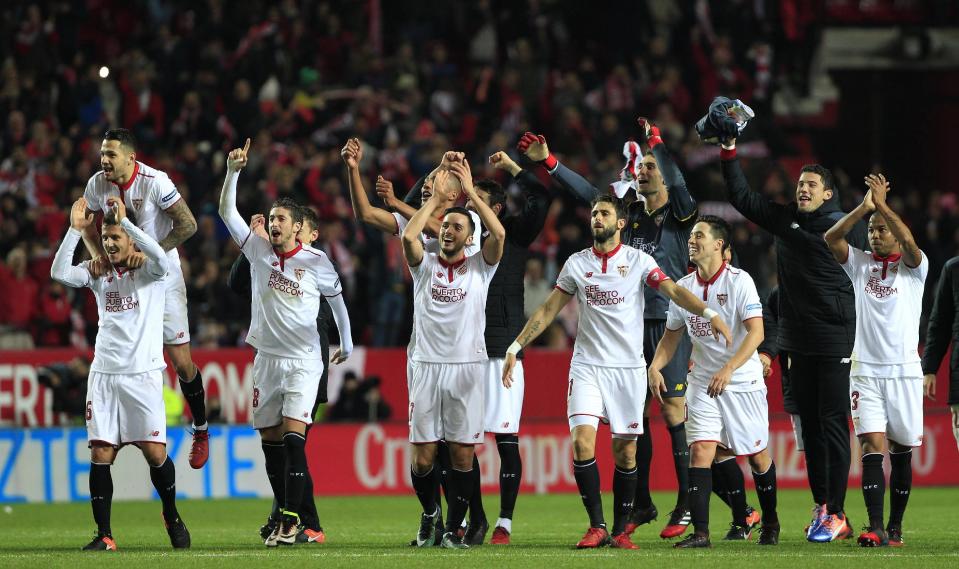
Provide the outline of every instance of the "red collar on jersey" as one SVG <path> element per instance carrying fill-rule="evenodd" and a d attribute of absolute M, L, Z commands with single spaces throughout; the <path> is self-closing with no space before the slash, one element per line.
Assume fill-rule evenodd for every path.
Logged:
<path fill-rule="evenodd" d="M 602 261 L 602 273 L 606 273 L 607 269 L 607 262 L 609 258 L 610 258 L 620 251 L 623 243 L 619 243 L 616 247 L 607 253 L 604 253 L 596 249 L 595 245 L 591 248 L 594 255 Z"/>
<path fill-rule="evenodd" d="M 279 259 L 281 273 L 284 269 L 284 265 L 285 259 L 292 257 L 302 249 L 302 243 L 298 240 L 296 240 L 296 247 L 285 253 L 278 251 L 274 248 L 274 252 Z"/>
<path fill-rule="evenodd" d="M 873 252 L 872 255 L 873 259 L 878 262 L 881 261 L 883 264 L 881 278 L 885 279 L 887 275 L 888 265 L 891 263 L 899 261 L 901 257 L 901 253 L 894 253 L 889 255 L 885 257 L 882 257 Z"/>
<path fill-rule="evenodd" d="M 111 182 L 118 187 L 121 193 L 129 189 L 132 185 L 136 179 L 139 174 L 139 162 L 135 161 L 134 169 L 129 180 L 125 184 L 121 185 L 117 184 L 114 182 Z"/>
<path fill-rule="evenodd" d="M 704 286 L 702 298 L 704 302 L 708 299 L 708 290 L 709 286 L 715 282 L 727 267 L 725 260 L 720 267 L 714 275 L 708 280 L 703 280 L 697 269 L 696 273 L 696 278 L 699 283 Z"/>
<path fill-rule="evenodd" d="M 452 263 L 447 262 L 444 258 L 438 255 L 438 260 L 441 266 L 447 269 L 448 277 L 448 281 L 452 282 L 454 278 L 454 270 L 456 269 L 465 263 L 467 259 L 465 255 L 460 260 Z"/>

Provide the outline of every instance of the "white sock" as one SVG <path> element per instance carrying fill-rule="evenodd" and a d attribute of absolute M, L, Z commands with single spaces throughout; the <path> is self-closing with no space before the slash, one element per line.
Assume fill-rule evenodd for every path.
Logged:
<path fill-rule="evenodd" d="M 464 519 L 461 523 L 461 527 L 462 529 L 466 529 L 468 524 L 467 520 L 464 517 Z"/>
<path fill-rule="evenodd" d="M 501 527 L 511 534 L 511 519 L 505 518 L 498 518 L 496 522 L 495 527 Z"/>

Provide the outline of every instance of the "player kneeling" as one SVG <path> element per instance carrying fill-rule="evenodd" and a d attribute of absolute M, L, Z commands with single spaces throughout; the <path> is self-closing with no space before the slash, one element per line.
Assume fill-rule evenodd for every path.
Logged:
<path fill-rule="evenodd" d="M 87 202 L 82 198 L 72 205 L 71 227 L 57 251 L 51 270 L 52 279 L 72 287 L 89 287 L 96 295 L 99 317 L 99 325 L 87 389 L 86 420 L 91 456 L 89 487 L 97 534 L 83 550 L 117 550 L 110 524 L 113 483 L 110 469 L 121 446 L 132 443 L 138 446 L 149 464 L 151 480 L 161 499 L 164 523 L 174 548 L 190 548 L 190 535 L 176 509 L 175 467 L 166 452 L 166 418 L 162 392 L 163 380 L 163 315 L 165 303 L 165 277 L 169 268 L 166 254 L 157 242 L 129 221 L 122 201 L 111 197 L 107 204 L 113 209 L 104 215 L 101 239 L 112 268 L 97 279 L 92 277 L 86 262 L 73 267 L 72 258 L 84 230 L 93 222 L 93 215 L 86 216 Z M 135 245 L 146 255 L 147 260 L 141 269 L 128 269 L 126 263 Z"/>
<path fill-rule="evenodd" d="M 705 301 L 708 308 L 701 317 L 672 302 L 667 313 L 667 330 L 649 367 L 650 390 L 658 399 L 666 389 L 661 370 L 672 358 L 684 329 L 693 342 L 692 364 L 687 395 L 687 437 L 691 450 L 689 503 L 695 532 L 676 544 L 677 548 L 711 547 L 708 528 L 710 495 L 712 491 L 712 465 L 714 461 L 739 469 L 728 461 L 736 456 L 748 455 L 763 515 L 760 545 L 777 545 L 780 528 L 776 511 L 776 485 L 775 468 L 767 448 L 769 435 L 766 390 L 757 348 L 763 340 L 762 306 L 753 280 L 747 273 L 727 265 L 722 252 L 728 246 L 730 231 L 728 223 L 714 216 L 702 216 L 693 228 L 688 243 L 690 259 L 697 267 L 696 271 L 679 280 L 677 284 Z M 731 325 L 733 343 L 728 346 L 713 341 L 709 317 L 716 314 Z M 739 492 L 729 495 L 735 519 L 733 529 L 749 527 L 745 495 Z"/>

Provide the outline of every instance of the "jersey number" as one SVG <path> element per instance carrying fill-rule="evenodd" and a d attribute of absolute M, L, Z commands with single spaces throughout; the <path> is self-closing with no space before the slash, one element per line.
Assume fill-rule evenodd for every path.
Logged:
<path fill-rule="evenodd" d="M 851 398 L 851 409 L 853 410 L 857 410 L 858 408 L 858 403 L 860 395 L 861 394 L 857 391 L 853 391 L 850 396 Z"/>
<path fill-rule="evenodd" d="M 258 407 L 259 401 L 259 397 L 260 393 L 258 388 L 254 388 L 253 393 L 253 399 L 252 404 L 253 408 L 254 408 Z"/>

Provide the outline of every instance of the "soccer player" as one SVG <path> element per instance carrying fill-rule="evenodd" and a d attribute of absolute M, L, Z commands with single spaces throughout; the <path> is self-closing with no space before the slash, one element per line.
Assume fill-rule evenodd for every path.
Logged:
<path fill-rule="evenodd" d="M 862 547 L 902 546 L 902 522 L 912 484 L 912 449 L 921 445 L 923 438 L 923 375 L 918 350 L 920 320 L 925 279 L 928 275 L 929 261 L 917 245 L 910 230 L 886 202 L 889 184 L 882 174 L 865 176 L 868 191 L 862 203 L 825 233 L 824 238 L 831 252 L 853 283 L 857 316 L 855 345 L 853 350 L 849 394 L 854 428 L 862 447 L 862 487 L 869 523 L 857 540 Z M 857 222 L 868 216 L 869 252 L 850 246 L 844 237 Z M 883 513 L 886 484 L 883 463 L 887 440 L 891 466 L 891 510 L 888 524 L 884 524 Z"/>
<path fill-rule="evenodd" d="M 193 417 L 193 439 L 189 456 L 190 466 L 195 469 L 202 468 L 209 456 L 204 386 L 198 367 L 192 362 L 185 286 L 177 247 L 195 233 L 197 224 L 189 208 L 166 173 L 152 168 L 136 159 L 136 141 L 131 132 L 118 127 L 105 132 L 100 151 L 101 171 L 89 179 L 84 193 L 89 213 L 106 211 L 106 201 L 113 196 L 123 201 L 133 222 L 160 244 L 167 253 L 171 274 L 165 281 L 167 288 L 163 318 L 163 340 L 166 353 L 175 368 L 181 388 Z M 93 260 L 89 265 L 92 276 L 99 277 L 109 270 L 95 225 L 89 224 L 82 238 Z M 135 268 L 144 261 L 143 253 L 133 252 L 128 262 Z"/>
<path fill-rule="evenodd" d="M 464 518 L 474 486 L 473 472 L 474 445 L 483 443 L 485 382 L 488 360 L 484 338 L 486 297 L 489 286 L 503 253 L 505 230 L 496 215 L 476 193 L 468 163 L 464 160 L 436 173 L 432 195 L 410 220 L 402 234 L 404 252 L 414 283 L 414 332 L 417 338 L 410 354 L 409 413 L 413 487 L 423 509 L 417 540 L 419 547 L 433 543 L 436 517 L 439 513 L 437 494 L 438 477 L 434 475 L 438 440 L 448 442 L 451 467 L 448 483 L 449 510 L 441 547 L 460 549 L 470 547 L 456 534 Z M 479 253 L 467 256 L 464 248 L 473 238 L 473 220 L 466 208 L 446 208 L 439 236 L 439 253 L 425 249 L 420 236 L 428 219 L 434 216 L 437 209 L 447 204 L 447 181 L 454 175 L 478 213 L 489 234 Z"/>
<path fill-rule="evenodd" d="M 127 216 L 124 202 L 115 196 L 105 201 L 101 240 L 108 268 L 102 276 L 91 276 L 88 262 L 72 265 L 75 250 L 93 218 L 85 198 L 77 199 L 71 210 L 71 225 L 55 256 L 50 277 L 66 286 L 91 288 L 97 300 L 99 323 L 87 391 L 86 420 L 91 456 L 89 487 L 97 534 L 84 550 L 118 550 L 112 534 L 110 515 L 113 491 L 111 468 L 120 447 L 127 444 L 138 445 L 150 467 L 150 478 L 162 502 L 162 515 L 173 548 L 190 548 L 190 535 L 176 508 L 175 467 L 166 452 L 166 420 L 162 389 L 164 363 L 162 342 L 164 301 L 170 261 L 163 248 L 144 231 L 133 224 Z M 130 269 L 127 263 L 136 245 L 146 259 L 138 269 Z"/>
<path fill-rule="evenodd" d="M 844 215 L 839 206 L 839 195 L 830 171 L 817 163 L 804 166 L 798 179 L 795 203 L 778 204 L 751 190 L 737 158 L 735 142 L 733 138 L 721 149 L 721 166 L 730 203 L 746 218 L 774 235 L 777 257 L 780 318 L 778 336 L 781 349 L 790 354 L 788 370 L 792 395 L 799 411 L 809 484 L 815 503 L 806 535 L 809 541 L 827 541 L 852 537 L 852 528 L 844 511 L 850 459 L 848 423 L 849 356 L 853 349 L 856 322 L 855 301 L 849 279 L 831 257 L 822 235 Z M 850 232 L 848 239 L 854 246 L 865 247 L 864 224 L 857 224 Z"/>
<path fill-rule="evenodd" d="M 250 143 L 248 138 L 244 148 L 231 150 L 227 162 L 227 173 L 219 203 L 219 213 L 233 238 L 250 261 L 253 305 L 251 324 L 245 341 L 258 350 L 254 360 L 253 425 L 260 432 L 268 476 L 276 499 L 282 506 L 280 522 L 265 542 L 268 547 L 295 544 L 300 522 L 299 512 L 306 484 L 305 432 L 312 421 L 312 412 L 325 364 L 316 325 L 322 295 L 329 301 L 341 340 L 341 347 L 332 356 L 332 363 L 344 362 L 353 350 L 349 320 L 338 275 L 324 253 L 300 242 L 296 238 L 302 226 L 302 209 L 287 198 L 281 198 L 270 208 L 268 240 L 249 229 L 236 208 L 236 186 L 239 174 L 247 162 Z"/>
<path fill-rule="evenodd" d="M 325 534 L 321 526 L 313 494 L 313 481 L 311 472 L 307 468 L 302 502 L 299 511 L 301 518 L 301 523 L 296 539 L 298 543 L 316 543 L 321 544 L 325 542 Z M 233 263 L 228 279 L 228 286 L 241 297 L 251 299 L 250 263 L 242 252 Z M 320 312 L 316 324 L 320 339 L 322 360 L 326 362 L 329 358 L 329 326 L 333 317 L 331 308 L 325 298 L 321 298 Z M 308 207 L 302 207 L 303 224 L 297 236 L 299 242 L 311 245 L 319 238 L 319 221 L 314 210 Z M 279 504 L 275 499 L 268 520 L 258 531 L 263 540 L 268 539 L 275 529 L 281 516 Z M 315 417 L 319 404 L 328 402 L 328 367 L 324 366 L 314 404 L 310 416 Z M 264 239 L 269 239 L 265 227 L 265 215 L 256 213 L 251 220 L 250 229 Z M 307 429 L 307 437 L 310 430 L 311 424 Z"/>
<path fill-rule="evenodd" d="M 569 378 L 567 411 L 573 449 L 573 471 L 591 525 L 577 548 L 594 548 L 611 543 L 615 547 L 636 549 L 625 529 L 633 503 L 637 477 L 636 436 L 644 431 L 643 418 L 647 390 L 644 350 L 631 339 L 636 332 L 642 332 L 646 287 L 656 288 L 668 298 L 711 323 L 713 334 L 730 339 L 728 328 L 716 312 L 670 279 L 648 254 L 620 242 L 620 232 L 628 221 L 620 203 L 613 196 L 603 195 L 594 200 L 591 217 L 594 247 L 571 255 L 560 272 L 555 289 L 531 317 L 508 350 L 502 379 L 505 386 L 510 387 L 517 353 L 541 333 L 575 294 L 581 309 Z M 600 477 L 595 458 L 595 439 L 600 419 L 610 425 L 615 463 L 613 482 L 614 520 L 611 539 L 605 523 L 600 496 Z"/>
<path fill-rule="evenodd" d="M 708 525 L 713 462 L 720 461 L 737 470 L 735 456 L 748 455 L 762 510 L 764 522 L 759 543 L 765 546 L 778 544 L 779 524 L 776 509 L 776 483 L 775 468 L 767 448 L 769 436 L 768 411 L 762 365 L 756 349 L 763 340 L 762 306 L 753 280 L 746 272 L 728 265 L 722 257 L 731 232 L 728 222 L 714 216 L 701 216 L 692 230 L 688 245 L 690 258 L 697 268 L 695 272 L 679 280 L 677 284 L 704 301 L 709 308 L 731 323 L 733 340 L 731 346 L 723 346 L 711 339 L 710 325 L 701 317 L 671 302 L 668 312 L 667 329 L 649 366 L 649 389 L 657 400 L 667 388 L 661 370 L 673 356 L 681 335 L 688 335 L 694 345 L 687 397 L 687 436 L 691 447 L 690 475 L 690 503 L 694 533 L 675 545 L 678 549 L 711 547 Z M 733 530 L 748 540 L 748 527 L 745 495 L 741 491 L 729 495 L 734 514 Z"/>
<path fill-rule="evenodd" d="M 639 117 L 638 122 L 650 151 L 642 156 L 638 143 L 627 142 L 627 163 L 621 175 L 621 181 L 612 185 L 613 192 L 625 199 L 626 222 L 622 235 L 623 243 L 651 255 L 667 276 L 675 281 L 688 273 L 689 261 L 686 243 L 697 214 L 697 204 L 687 187 L 682 174 L 662 140 L 660 130 L 645 118 Z M 663 371 L 669 389 L 662 397 L 661 411 L 669 433 L 677 482 L 676 503 L 660 536 L 665 539 L 682 535 L 691 521 L 687 505 L 689 452 L 685 430 L 685 398 L 687 367 L 686 363 L 691 349 L 689 341 L 683 337 L 676 357 Z M 639 526 L 657 520 L 658 513 L 649 492 L 649 478 L 653 451 L 648 417 L 651 398 L 647 398 L 647 409 L 643 417 L 644 428 L 637 438 L 638 478 L 634 508 L 625 530 L 631 534 Z M 549 151 L 544 137 L 527 133 L 520 142 L 520 148 L 532 160 L 541 162 L 553 177 L 585 203 L 590 203 L 601 191 L 559 162 Z M 652 354 L 665 331 L 666 311 L 669 299 L 653 287 L 647 287 L 642 337 L 644 353 Z"/>

